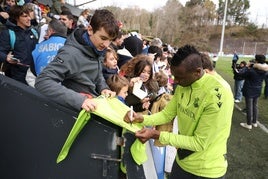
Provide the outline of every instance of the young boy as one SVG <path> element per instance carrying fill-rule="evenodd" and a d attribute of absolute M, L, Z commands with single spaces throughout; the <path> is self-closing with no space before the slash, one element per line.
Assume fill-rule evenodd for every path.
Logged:
<path fill-rule="evenodd" d="M 117 98 L 125 104 L 125 99 L 128 94 L 128 89 L 130 84 L 128 80 L 124 77 L 117 74 L 113 75 L 112 75 L 107 79 L 107 83 L 111 90 L 115 92 L 117 96 Z"/>
<path fill-rule="evenodd" d="M 5 74 L 7 76 L 22 83 L 27 84 L 25 79 L 26 73 L 32 61 L 32 55 L 31 53 L 35 47 L 38 41 L 38 38 L 36 34 L 36 30 L 31 28 L 31 22 L 30 11 L 24 6 L 13 5 L 9 12 L 9 20 L 6 24 L 7 28 L 1 31 L 0 38 L 0 62 L 7 62 L 9 67 Z M 14 34 L 12 35 L 9 34 Z"/>
<path fill-rule="evenodd" d="M 41 73 L 36 80 L 35 86 L 38 91 L 61 105 L 80 111 L 82 107 L 87 111 L 94 111 L 96 108 L 96 103 L 91 98 L 102 94 L 106 96 L 113 96 L 116 94 L 111 91 L 106 83 L 102 73 L 102 62 L 103 54 L 113 39 L 117 36 L 119 29 L 117 22 L 114 16 L 110 11 L 104 9 L 102 10 L 96 10 L 87 29 L 76 29 L 69 37 L 66 41 L 65 45 L 59 50 L 57 55 L 54 59 Z M 87 95 L 80 95 L 85 94 Z"/>
<path fill-rule="evenodd" d="M 103 75 L 106 81 L 111 75 L 118 74 L 119 70 L 118 66 L 117 65 L 117 59 L 118 61 L 117 53 L 112 49 L 108 47 L 106 51 L 103 63 L 103 70 L 102 68 Z"/>

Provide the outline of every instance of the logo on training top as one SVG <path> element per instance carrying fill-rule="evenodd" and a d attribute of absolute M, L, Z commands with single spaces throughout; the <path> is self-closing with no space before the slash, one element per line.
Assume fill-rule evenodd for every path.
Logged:
<path fill-rule="evenodd" d="M 222 94 L 220 93 L 219 92 L 219 88 L 215 88 L 215 91 L 218 93 L 216 95 L 219 100 L 221 100 L 221 98 Z"/>
<path fill-rule="evenodd" d="M 190 118 L 194 121 L 195 121 L 195 113 L 188 108 L 186 108 L 179 103 L 177 104 L 178 108 L 178 110 L 181 114 L 182 113 Z"/>
<path fill-rule="evenodd" d="M 219 91 L 220 91 L 219 88 L 215 88 L 214 90 L 216 91 L 216 97 L 218 98 L 219 102 L 217 102 L 218 107 L 221 108 L 222 104 L 221 100 L 220 102 L 222 95 Z"/>
<path fill-rule="evenodd" d="M 199 98 L 195 98 L 194 101 L 193 105 L 194 105 L 195 108 L 198 108 L 199 106 L 198 102 L 199 104 Z"/>

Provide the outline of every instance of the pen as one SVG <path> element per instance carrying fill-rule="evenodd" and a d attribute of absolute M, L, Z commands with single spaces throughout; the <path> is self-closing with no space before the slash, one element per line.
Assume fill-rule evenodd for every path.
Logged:
<path fill-rule="evenodd" d="M 133 106 L 130 106 L 130 123 L 132 126 L 133 114 Z"/>

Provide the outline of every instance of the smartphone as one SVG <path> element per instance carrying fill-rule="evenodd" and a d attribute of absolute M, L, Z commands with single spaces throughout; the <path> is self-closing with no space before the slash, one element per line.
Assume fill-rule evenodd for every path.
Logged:
<path fill-rule="evenodd" d="M 10 58 L 15 61 L 20 62 L 20 60 L 14 57 Z"/>

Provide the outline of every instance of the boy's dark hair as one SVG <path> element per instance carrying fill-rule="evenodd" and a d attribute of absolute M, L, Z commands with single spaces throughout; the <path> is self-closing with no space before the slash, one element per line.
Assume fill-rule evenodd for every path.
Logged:
<path fill-rule="evenodd" d="M 125 34 L 121 31 L 119 31 L 117 36 L 116 39 L 119 39 Z"/>
<path fill-rule="evenodd" d="M 106 80 L 108 81 L 106 81 L 108 86 L 109 86 L 112 91 L 116 92 L 117 95 L 124 86 L 129 86 L 130 83 L 129 83 L 128 79 L 123 76 L 116 74 L 112 75 Z"/>
<path fill-rule="evenodd" d="M 159 56 L 161 58 L 163 54 L 163 52 L 161 48 L 157 46 L 150 46 L 148 49 L 148 53 L 155 54 L 154 58 L 154 62 Z"/>
<path fill-rule="evenodd" d="M 246 63 L 248 62 L 244 61 L 239 62 L 245 66 L 248 64 Z"/>
<path fill-rule="evenodd" d="M 257 63 L 261 63 L 261 64 L 265 63 L 266 57 L 264 55 L 260 54 L 256 54 L 255 56 L 255 60 Z"/>
<path fill-rule="evenodd" d="M 201 53 L 201 57 L 203 69 L 208 69 L 209 71 L 213 71 L 214 67 L 213 69 L 213 64 L 209 56 L 210 55 L 204 54 L 206 53 Z"/>
<path fill-rule="evenodd" d="M 25 13 L 25 14 L 29 15 L 30 11 L 27 7 L 28 6 L 23 6 L 15 5 L 11 7 L 9 13 L 9 18 L 11 22 L 16 24 L 17 22 L 17 21 L 21 15 Z"/>
<path fill-rule="evenodd" d="M 74 18 L 73 14 L 69 11 L 65 10 L 66 11 L 62 11 L 60 15 L 64 15 L 67 16 L 68 19 L 70 19 L 74 20 Z"/>
<path fill-rule="evenodd" d="M 119 28 L 117 24 L 117 21 L 114 16 L 113 13 L 108 10 L 104 9 L 100 10 L 96 10 L 91 19 L 90 24 L 92 28 L 94 34 L 97 30 L 98 30 L 102 28 L 103 27 L 104 29 L 112 39 L 115 39 L 117 37 L 119 30 Z"/>
<path fill-rule="evenodd" d="M 189 59 L 185 65 L 187 71 L 191 71 L 196 70 L 194 69 L 201 67 L 202 69 L 202 62 L 200 52 L 193 46 L 189 45 L 185 45 L 177 50 L 177 52 L 176 52 L 171 60 L 171 66 L 178 66 L 187 59 Z"/>

